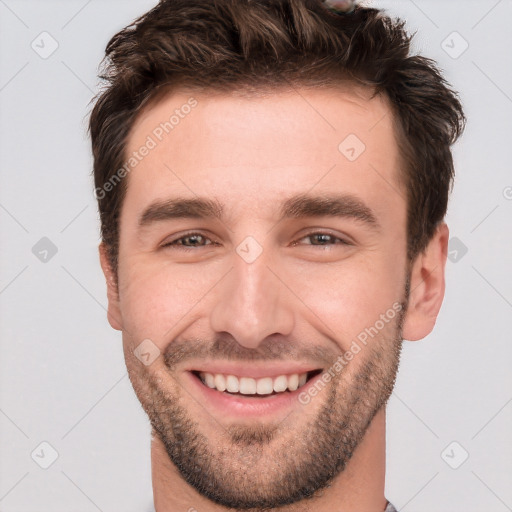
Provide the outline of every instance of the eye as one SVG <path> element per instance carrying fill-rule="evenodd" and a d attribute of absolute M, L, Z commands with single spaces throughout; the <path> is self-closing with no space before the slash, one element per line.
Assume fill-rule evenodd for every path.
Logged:
<path fill-rule="evenodd" d="M 186 250 L 196 248 L 204 247 L 210 245 L 216 245 L 210 239 L 199 233 L 189 233 L 179 238 L 168 242 L 161 245 L 161 247 L 173 247 Z"/>
<path fill-rule="evenodd" d="M 319 246 L 338 245 L 353 245 L 346 240 L 340 238 L 333 235 L 329 233 L 321 232 L 316 232 L 307 235 L 301 238 L 298 243 L 296 242 L 292 245 L 296 245 L 302 240 L 309 240 L 312 242 L 304 244 L 307 245 Z"/>

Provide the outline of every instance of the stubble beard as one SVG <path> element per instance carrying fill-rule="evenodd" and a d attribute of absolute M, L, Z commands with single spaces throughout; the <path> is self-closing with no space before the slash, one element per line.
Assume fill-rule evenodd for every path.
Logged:
<path fill-rule="evenodd" d="M 154 434 L 161 440 L 170 459 L 186 482 L 211 501 L 227 508 L 256 512 L 276 509 L 304 500 L 310 500 L 326 489 L 345 468 L 365 434 L 374 416 L 386 403 L 393 389 L 398 368 L 402 343 L 402 328 L 406 306 L 403 302 L 403 307 L 385 330 L 387 334 L 380 333 L 363 350 L 365 361 L 349 379 L 348 366 L 331 381 L 314 399 L 325 401 L 317 414 L 300 425 L 289 424 L 286 420 L 280 423 L 236 424 L 225 430 L 219 423 L 220 442 L 213 444 L 198 422 L 192 418 L 184 402 L 191 398 L 176 384 L 173 391 L 163 390 L 156 377 L 141 365 L 132 365 L 129 372 L 132 384 L 150 420 Z"/>

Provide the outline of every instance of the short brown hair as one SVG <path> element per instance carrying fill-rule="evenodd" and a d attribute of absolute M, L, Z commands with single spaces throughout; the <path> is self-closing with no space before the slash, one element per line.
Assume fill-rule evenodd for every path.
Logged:
<path fill-rule="evenodd" d="M 410 35 L 406 32 L 403 21 L 391 18 L 378 9 L 357 6 L 352 13 L 335 14 L 320 0 L 161 0 L 157 6 L 115 35 L 107 45 L 102 76 L 107 87 L 99 94 L 90 118 L 95 184 L 99 206 L 102 238 L 107 248 L 112 267 L 117 270 L 119 231 L 119 216 L 126 188 L 126 178 L 116 184 L 116 172 L 123 167 L 128 136 L 136 118 L 148 103 L 164 92 L 182 88 L 226 92 L 296 86 L 332 86 L 348 80 L 371 87 L 375 94 L 383 94 L 388 98 L 395 117 L 396 135 L 403 162 L 402 177 L 407 189 L 407 218 L 408 256 L 411 260 L 424 249 L 445 214 L 454 172 L 450 147 L 463 130 L 465 119 L 457 94 L 451 89 L 432 60 L 418 55 L 410 55 Z"/>

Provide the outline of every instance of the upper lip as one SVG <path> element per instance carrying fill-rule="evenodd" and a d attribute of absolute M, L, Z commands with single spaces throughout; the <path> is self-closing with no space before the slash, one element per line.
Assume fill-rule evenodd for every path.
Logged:
<path fill-rule="evenodd" d="M 256 363 L 252 364 L 227 362 L 203 362 L 193 366 L 192 365 L 186 370 L 192 372 L 202 372 L 216 374 L 233 375 L 239 377 L 260 378 L 269 377 L 273 378 L 282 375 L 301 374 L 321 369 L 320 367 L 309 364 L 271 363 Z"/>

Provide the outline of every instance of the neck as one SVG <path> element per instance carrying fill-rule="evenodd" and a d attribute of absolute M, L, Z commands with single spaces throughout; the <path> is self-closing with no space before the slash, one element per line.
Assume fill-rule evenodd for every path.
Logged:
<path fill-rule="evenodd" d="M 384 512 L 387 503 L 384 496 L 385 474 L 385 410 L 383 407 L 375 416 L 363 439 L 356 449 L 344 471 L 333 480 L 331 485 L 314 498 L 272 510 L 276 512 Z M 180 473 L 170 460 L 160 439 L 154 434 L 151 445 L 152 480 L 155 508 L 156 512 L 173 512 L 177 511 L 192 512 L 226 512 L 231 509 L 218 505 L 203 497 L 181 477 Z"/>

